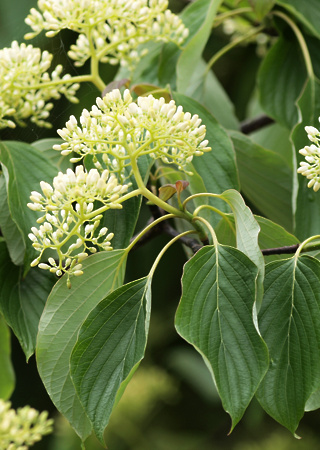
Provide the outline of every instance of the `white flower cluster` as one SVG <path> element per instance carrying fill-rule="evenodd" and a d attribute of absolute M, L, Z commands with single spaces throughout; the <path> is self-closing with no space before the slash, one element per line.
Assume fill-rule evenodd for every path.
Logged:
<path fill-rule="evenodd" d="M 41 440 L 43 436 L 52 432 L 53 419 L 47 419 L 49 413 L 45 412 L 40 413 L 29 406 L 27 406 L 20 408 L 16 411 L 11 409 L 11 403 L 0 399 L 0 448 L 8 450 L 26 450 L 35 443 Z"/>
<path fill-rule="evenodd" d="M 305 161 L 300 162 L 300 166 L 297 171 L 303 175 L 309 180 L 308 187 L 313 189 L 316 193 L 320 188 L 320 144 L 319 146 L 320 138 L 320 131 L 316 128 L 312 126 L 306 126 L 305 129 L 308 135 L 308 139 L 313 143 L 309 146 L 306 146 L 298 152 L 305 157 Z"/>
<path fill-rule="evenodd" d="M 53 149 L 61 151 L 62 155 L 67 155 L 73 152 L 77 153 L 81 157 L 71 159 L 72 163 L 78 161 L 86 155 L 93 155 L 97 169 L 102 169 L 101 161 L 96 158 L 101 153 L 103 162 L 110 171 L 117 172 L 121 178 L 124 174 L 124 168 L 129 165 L 131 158 L 135 159 L 142 155 L 148 155 L 155 159 L 160 159 L 166 164 L 175 163 L 180 170 L 184 170 L 184 166 L 192 161 L 194 155 L 198 156 L 211 150 L 205 137 L 206 129 L 198 115 L 192 115 L 188 112 L 184 113 L 181 106 L 177 107 L 173 99 L 167 104 L 164 98 L 157 99 L 150 95 L 146 97 L 138 97 L 137 103 L 133 102 L 130 92 L 126 89 L 122 98 L 120 90 L 116 89 L 105 95 L 103 99 L 97 98 L 97 106 L 93 106 L 90 112 L 84 109 L 80 118 L 80 127 L 75 117 L 71 116 L 64 129 L 57 131 L 66 142 L 59 145 L 55 145 Z"/>
<path fill-rule="evenodd" d="M 92 169 L 88 172 L 84 171 L 83 166 L 77 166 L 74 173 L 70 168 L 65 174 L 60 172 L 53 180 L 53 186 L 43 181 L 40 184 L 43 194 L 33 191 L 30 198 L 33 203 L 28 203 L 28 207 L 33 210 L 42 212 L 43 216 L 36 221 L 41 224 L 39 228 L 33 227 L 29 236 L 34 248 L 41 254 L 30 265 L 35 266 L 39 264 L 39 268 L 46 269 L 60 277 L 65 271 L 69 275 L 73 274 L 77 276 L 82 274 L 82 262 L 89 254 L 97 251 L 96 245 L 103 250 L 112 250 L 110 242 L 113 236 L 105 226 L 98 230 L 102 217 L 102 213 L 108 209 L 119 209 L 123 207 L 118 200 L 121 195 L 127 192 L 128 185 L 119 185 L 115 175 L 111 174 L 106 170 L 100 175 L 96 169 Z M 49 264 L 40 263 L 42 254 L 47 248 L 57 251 L 58 261 L 50 256 L 48 260 Z M 96 201 L 101 203 L 100 208 L 94 210 L 94 205 Z"/>
<path fill-rule="evenodd" d="M 86 60 L 92 56 L 93 48 L 98 59 L 102 62 L 132 66 L 137 63 L 142 55 L 142 50 L 138 49 L 140 44 L 153 40 L 159 40 L 165 42 L 174 42 L 180 46 L 189 34 L 180 18 L 167 9 L 168 0 L 38 0 L 39 11 L 33 7 L 25 21 L 34 31 L 27 34 L 24 38 L 32 38 L 43 30 L 47 30 L 46 35 L 52 37 L 64 28 L 73 30 L 80 34 L 75 45 L 72 45 L 68 54 L 75 61 L 75 65 L 80 66 L 84 64 Z"/>
<path fill-rule="evenodd" d="M 24 124 L 24 120 L 30 117 L 32 122 L 40 126 L 51 126 L 46 120 L 53 105 L 47 100 L 54 99 L 58 99 L 63 93 L 70 102 L 77 102 L 75 94 L 80 85 L 68 81 L 71 75 L 64 75 L 61 79 L 62 65 L 57 66 L 50 76 L 47 71 L 50 67 L 52 59 L 52 55 L 46 51 L 41 53 L 40 49 L 23 43 L 20 45 L 14 40 L 10 48 L 5 48 L 0 50 L 0 127 L 8 126 L 13 127 L 15 122 L 22 125 Z M 7 116 L 11 117 L 14 122 L 6 119 Z"/>

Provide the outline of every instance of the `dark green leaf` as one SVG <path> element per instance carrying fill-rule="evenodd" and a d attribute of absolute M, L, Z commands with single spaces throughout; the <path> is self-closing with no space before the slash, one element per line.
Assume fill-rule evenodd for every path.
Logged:
<path fill-rule="evenodd" d="M 22 265 L 24 260 L 25 249 L 25 245 L 21 234 L 15 222 L 12 220 L 9 208 L 6 188 L 5 179 L 3 175 L 1 175 L 0 180 L 0 224 L 1 232 L 6 242 L 10 257 L 13 263 L 17 265 Z"/>
<path fill-rule="evenodd" d="M 9 209 L 13 220 L 21 233 L 26 249 L 26 254 L 25 261 L 26 267 L 38 254 L 33 248 L 29 239 L 30 228 L 36 224 L 36 220 L 39 216 L 38 214 L 27 207 L 31 191 L 40 191 L 40 186 L 39 184 L 41 180 L 52 183 L 52 179 L 57 175 L 57 170 L 40 151 L 28 144 L 12 141 L 0 142 L 0 159 L 6 181 Z"/>
<path fill-rule="evenodd" d="M 267 265 L 265 281 L 265 295 L 259 315 L 259 325 L 261 333 L 268 346 L 270 354 L 270 367 L 258 390 L 257 397 L 263 408 L 275 419 L 294 433 L 304 413 L 306 403 L 312 393 L 320 386 L 320 292 L 319 288 L 320 268 L 320 262 L 310 256 L 303 256 L 297 259 L 293 258 L 274 262 Z"/>
<path fill-rule="evenodd" d="M 0 242 L 0 309 L 7 323 L 13 330 L 19 341 L 27 359 L 32 355 L 35 349 L 36 339 L 40 317 L 44 307 L 45 302 L 56 280 L 54 276 L 48 272 L 34 268 L 30 270 L 25 278 L 22 278 L 23 271 L 21 267 L 17 267 L 11 262 L 4 242 Z"/>
<path fill-rule="evenodd" d="M 295 103 L 303 87 L 306 77 L 306 71 L 300 48 L 295 37 L 290 34 L 290 38 L 280 37 L 271 48 L 263 61 L 259 71 L 258 82 L 261 105 L 266 113 L 273 118 L 279 123 L 290 129 L 295 125 L 298 119 L 298 111 Z"/>
<path fill-rule="evenodd" d="M 293 227 L 292 220 L 292 208 L 291 204 L 292 186 L 292 171 L 281 156 L 256 144 L 248 137 L 240 133 L 231 131 L 230 135 L 233 141 L 236 151 L 241 188 L 241 190 L 245 196 L 259 211 L 273 221 L 278 223 L 291 232 Z"/>
<path fill-rule="evenodd" d="M 103 432 L 108 423 L 116 399 L 117 393 L 122 383 L 126 383 L 127 378 L 131 375 L 143 357 L 146 345 L 149 323 L 151 294 L 150 289 L 151 279 L 146 277 L 125 285 L 112 292 L 97 305 L 82 325 L 79 332 L 78 339 L 71 356 L 71 376 L 80 399 L 99 439 L 103 442 Z"/>
<path fill-rule="evenodd" d="M 84 440 L 91 434 L 92 426 L 80 401 L 71 380 L 69 364 L 71 353 L 77 339 L 77 335 L 82 323 L 93 308 L 114 289 L 122 283 L 126 257 L 125 250 L 116 250 L 107 252 L 101 252 L 87 258 L 83 263 L 83 276 L 71 278 L 71 289 L 67 288 L 65 276 L 56 284 L 49 297 L 40 321 L 36 352 L 38 368 L 41 377 L 50 397 L 58 409 L 69 421 L 80 437 Z"/>
<path fill-rule="evenodd" d="M 299 239 L 303 240 L 311 235 L 319 234 L 320 226 L 320 196 L 311 189 L 307 187 L 308 180 L 303 176 L 299 174 L 296 177 L 297 189 L 298 189 L 296 202 L 295 219 L 295 233 Z M 319 80 L 315 78 L 311 78 L 306 85 L 298 102 L 300 113 L 300 119 L 298 124 L 293 131 L 292 136 L 292 140 L 294 144 L 296 152 L 297 166 L 299 166 L 299 162 L 305 158 L 298 151 L 306 145 L 311 145 L 304 128 L 307 125 L 316 127 L 319 125 L 318 118 L 320 110 L 320 84 Z"/>
<path fill-rule="evenodd" d="M 296 0 L 276 0 L 276 3 L 282 6 L 295 15 L 296 18 L 307 27 L 308 31 L 312 33 L 316 37 L 320 38 L 319 25 L 320 21 L 320 17 L 319 0 L 310 0 L 306 1 Z"/>
<path fill-rule="evenodd" d="M 176 315 L 176 327 L 179 334 L 196 348 L 200 352 L 207 364 L 215 381 L 224 409 L 232 416 L 232 430 L 244 413 L 268 367 L 268 355 L 266 346 L 255 328 L 252 317 L 255 298 L 255 285 L 258 269 L 247 256 L 238 250 L 231 247 L 218 245 L 216 249 L 211 246 L 207 246 L 198 251 L 195 256 L 186 263 L 182 279 L 183 294 Z"/>
<path fill-rule="evenodd" d="M 181 93 L 186 93 L 195 70 L 201 58 L 204 48 L 211 33 L 213 21 L 216 15 L 218 8 L 222 2 L 222 0 L 198 0 L 199 5 L 207 5 L 207 11 L 196 34 L 191 38 L 185 46 L 178 60 L 177 67 L 177 91 Z"/>
<path fill-rule="evenodd" d="M 0 368 L 1 366 L 0 375 L 0 398 L 5 400 L 9 399 L 14 389 L 15 385 L 15 376 L 13 367 L 11 361 L 11 354 L 10 331 L 2 315 L 0 315 Z"/>

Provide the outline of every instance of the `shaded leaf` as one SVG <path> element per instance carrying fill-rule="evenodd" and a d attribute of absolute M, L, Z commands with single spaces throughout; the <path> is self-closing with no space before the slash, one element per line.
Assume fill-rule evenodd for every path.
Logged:
<path fill-rule="evenodd" d="M 35 268 L 29 271 L 25 278 L 22 278 L 23 268 L 15 265 L 10 261 L 7 249 L 4 242 L 0 242 L 0 309 L 6 321 L 15 333 L 28 360 L 35 350 L 36 339 L 40 317 L 44 307 L 45 302 L 56 280 L 54 276 L 48 272 Z"/>
<path fill-rule="evenodd" d="M 320 291 L 319 287 L 320 267 L 320 262 L 309 256 L 301 256 L 301 257 L 272 262 L 266 266 L 265 287 L 265 295 L 259 315 L 259 325 L 261 333 L 268 346 L 270 354 L 270 364 L 269 369 L 259 388 L 257 395 L 259 402 L 269 415 L 286 427 L 294 434 L 304 413 L 306 403 L 312 393 L 320 386 Z"/>
<path fill-rule="evenodd" d="M 83 261 L 84 276 L 71 278 L 71 289 L 67 288 L 65 277 L 61 278 L 55 286 L 50 295 L 40 321 L 36 353 L 39 373 L 50 397 L 58 409 L 69 421 L 83 441 L 91 434 L 92 426 L 80 401 L 73 385 L 70 374 L 69 362 L 72 350 L 77 340 L 77 335 L 82 323 L 93 308 L 114 289 L 120 285 L 123 279 L 126 254 L 124 250 L 116 250 L 92 255 Z"/>
<path fill-rule="evenodd" d="M 295 125 L 298 119 L 298 111 L 295 103 L 300 94 L 306 79 L 306 71 L 300 48 L 295 37 L 290 34 L 290 38 L 286 38 L 282 35 L 271 48 L 261 64 L 258 76 L 258 85 L 261 105 L 266 113 L 274 119 L 280 124 L 290 129 Z"/>
<path fill-rule="evenodd" d="M 307 187 L 308 180 L 300 174 L 295 174 L 295 180 L 297 191 L 295 214 L 295 233 L 299 239 L 303 240 L 308 237 L 319 233 L 320 225 L 320 196 L 311 189 Z M 320 108 L 320 81 L 316 78 L 310 78 L 306 84 L 304 89 L 299 99 L 298 104 L 300 112 L 300 119 L 292 134 L 292 139 L 295 149 L 295 153 L 298 167 L 300 162 L 305 158 L 299 154 L 299 150 L 305 146 L 311 144 L 304 129 L 306 125 L 317 127 L 319 124 L 318 119 Z"/>
<path fill-rule="evenodd" d="M 16 224 L 12 219 L 9 208 L 6 187 L 4 175 L 0 175 L 0 224 L 1 232 L 6 242 L 10 257 L 13 263 L 17 265 L 22 265 L 24 260 L 25 246 L 21 233 Z"/>
<path fill-rule="evenodd" d="M 299 0 L 276 0 L 277 4 L 282 6 L 295 16 L 301 23 L 303 23 L 312 34 L 320 39 L 319 27 L 320 19 L 319 0 L 309 0 L 306 2 Z"/>
<path fill-rule="evenodd" d="M 292 192 L 292 172 L 282 157 L 276 153 L 265 149 L 254 143 L 249 137 L 237 132 L 230 131 L 230 135 L 235 146 L 240 180 L 241 190 L 245 196 L 253 205 L 257 207 L 259 212 L 271 220 L 280 224 L 290 232 L 293 227 L 291 198 Z"/>
<path fill-rule="evenodd" d="M 0 398 L 6 400 L 10 398 L 15 386 L 15 376 L 13 367 L 11 361 L 11 348 L 10 337 L 11 339 L 10 331 L 3 317 L 0 314 L 0 368 L 1 366 L 0 375 Z"/>
<path fill-rule="evenodd" d="M 217 248 L 207 246 L 201 249 L 185 264 L 182 280 L 182 295 L 176 316 L 176 328 L 179 334 L 199 351 L 209 368 L 214 379 L 225 410 L 230 414 L 232 421 L 232 430 L 244 413 L 267 369 L 268 363 L 268 354 L 266 346 L 256 330 L 252 317 L 255 294 L 255 283 L 258 269 L 247 256 L 238 250 L 227 246 L 218 245 Z"/>
<path fill-rule="evenodd" d="M 127 377 L 131 378 L 132 374 L 143 357 L 146 345 L 149 323 L 151 294 L 150 289 L 151 279 L 146 277 L 125 285 L 114 291 L 101 301 L 89 315 L 80 328 L 78 339 L 71 356 L 71 375 L 81 402 L 88 416 L 99 439 L 103 442 L 103 432 L 108 423 L 116 399 L 117 393 L 122 383 L 127 384 Z"/>

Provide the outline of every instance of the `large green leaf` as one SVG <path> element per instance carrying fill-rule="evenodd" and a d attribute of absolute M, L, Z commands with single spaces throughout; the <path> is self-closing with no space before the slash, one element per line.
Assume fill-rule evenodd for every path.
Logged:
<path fill-rule="evenodd" d="M 290 34 L 288 38 L 281 36 L 271 48 L 261 64 L 258 77 L 258 84 L 261 104 L 265 112 L 273 118 L 279 123 L 290 129 L 295 125 L 298 119 L 298 111 L 295 103 L 303 87 L 306 77 L 306 73 L 305 66 L 300 49 L 295 37 Z"/>
<path fill-rule="evenodd" d="M 8 200 L 9 207 L 12 219 L 20 231 L 26 248 L 26 253 L 25 262 L 27 266 L 37 255 L 28 238 L 30 232 L 30 228 L 36 224 L 36 220 L 39 216 L 38 214 L 27 207 L 31 191 L 39 191 L 40 187 L 39 184 L 42 180 L 51 183 L 53 178 L 57 175 L 57 169 L 44 155 L 29 144 L 13 141 L 0 142 L 0 160 L 6 181 Z"/>
<path fill-rule="evenodd" d="M 67 288 L 65 277 L 59 280 L 50 295 L 40 321 L 36 352 L 38 368 L 41 377 L 50 397 L 58 409 L 69 421 L 78 434 L 83 440 L 91 434 L 92 426 L 80 401 L 76 392 L 70 376 L 69 362 L 72 350 L 77 340 L 77 335 L 82 323 L 93 308 L 114 289 L 118 287 L 123 278 L 126 255 L 125 250 L 116 250 L 108 252 L 102 252 L 88 257 L 83 263 L 84 275 L 71 278 L 71 289 Z"/>
<path fill-rule="evenodd" d="M 278 223 L 291 232 L 293 225 L 291 200 L 292 190 L 292 172 L 282 157 L 273 151 L 265 149 L 254 143 L 249 137 L 237 132 L 230 131 L 230 135 L 233 141 L 236 151 L 241 188 L 241 190 L 245 196 L 260 212 L 271 220 Z"/>
<path fill-rule="evenodd" d="M 295 234 L 302 240 L 312 235 L 319 234 L 320 230 L 320 196 L 311 189 L 307 187 L 308 180 L 303 175 L 296 175 L 297 181 L 297 195 L 295 213 Z M 310 78 L 304 89 L 302 94 L 298 102 L 300 113 L 300 119 L 298 124 L 293 131 L 292 136 L 292 140 L 294 144 L 296 157 L 298 167 L 300 161 L 303 160 L 303 156 L 299 154 L 299 150 L 305 146 L 311 144 L 304 129 L 305 125 L 319 126 L 318 118 L 320 109 L 320 83 L 318 79 L 314 78 Z"/>
<path fill-rule="evenodd" d="M 71 376 L 80 399 L 99 439 L 103 442 L 103 432 L 108 423 L 116 399 L 117 393 L 122 383 L 126 384 L 127 380 L 140 362 L 144 355 L 149 325 L 151 293 L 150 288 L 152 278 L 146 277 L 125 285 L 114 291 L 101 301 L 89 315 L 80 328 L 78 339 L 71 356 Z"/>
<path fill-rule="evenodd" d="M 207 9 L 206 14 L 197 32 L 188 42 L 185 46 L 178 60 L 177 67 L 177 90 L 181 93 L 186 93 L 192 79 L 195 70 L 200 60 L 205 46 L 212 30 L 212 24 L 222 0 L 198 0 L 199 5 L 207 5 Z"/>
<path fill-rule="evenodd" d="M 24 260 L 25 249 L 25 245 L 21 234 L 15 222 L 12 220 L 9 208 L 5 180 L 4 175 L 0 175 L 0 224 L 1 232 L 6 242 L 11 259 L 14 264 L 18 265 L 22 265 Z"/>
<path fill-rule="evenodd" d="M 320 21 L 320 15 L 319 0 L 310 0 L 306 1 L 296 0 L 276 0 L 276 3 L 282 6 L 292 13 L 302 23 L 303 23 L 312 34 L 320 39 L 319 25 Z"/>
<path fill-rule="evenodd" d="M 265 289 L 265 295 L 259 315 L 259 324 L 261 333 L 268 346 L 270 354 L 270 367 L 258 390 L 257 396 L 260 403 L 267 413 L 294 433 L 304 412 L 305 405 L 310 396 L 320 385 L 320 293 L 319 289 L 320 267 L 320 262 L 309 256 L 272 262 L 266 266 Z"/>
<path fill-rule="evenodd" d="M 11 354 L 10 331 L 2 315 L 0 315 L 0 368 L 1 366 L 0 375 L 0 398 L 5 400 L 10 398 L 15 386 L 15 376 L 13 367 L 11 361 Z"/>
<path fill-rule="evenodd" d="M 46 300 L 56 280 L 54 276 L 48 272 L 35 268 L 29 271 L 26 277 L 22 278 L 24 268 L 14 265 L 10 260 L 5 242 L 0 242 L 0 309 L 6 321 L 10 326 L 19 340 L 21 346 L 25 353 L 27 359 L 32 355 L 35 349 L 37 331 L 39 322 L 44 306 Z"/>
<path fill-rule="evenodd" d="M 186 177 L 190 184 L 189 191 L 193 194 L 201 192 L 207 192 L 219 194 L 228 189 L 239 189 L 238 175 L 235 158 L 235 153 L 231 142 L 225 131 L 217 122 L 210 112 L 196 101 L 184 95 L 174 92 L 173 97 L 177 104 L 183 106 L 184 111 L 188 111 L 193 114 L 198 114 L 207 130 L 206 135 L 212 150 L 198 157 L 194 157 L 192 162 L 188 167 L 195 175 Z M 202 204 L 214 205 L 223 211 L 230 211 L 226 203 L 218 199 L 211 199 L 207 197 L 202 197 L 194 201 L 196 206 Z M 208 214 L 211 223 L 214 225 L 219 221 L 218 215 Z"/>
<path fill-rule="evenodd" d="M 217 245 L 217 248 L 207 246 L 198 251 L 195 256 L 186 263 L 182 279 L 182 297 L 176 315 L 176 326 L 178 333 L 201 353 L 214 379 L 225 410 L 230 414 L 232 421 L 232 429 L 242 417 L 268 367 L 268 354 L 266 346 L 256 330 L 253 320 L 253 307 L 255 299 L 255 285 L 258 269 L 247 256 L 238 250 L 227 246 Z"/>

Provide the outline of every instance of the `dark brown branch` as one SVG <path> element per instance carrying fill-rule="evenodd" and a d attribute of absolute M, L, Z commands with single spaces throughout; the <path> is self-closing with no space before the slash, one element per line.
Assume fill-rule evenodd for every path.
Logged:
<path fill-rule="evenodd" d="M 262 250 L 261 251 L 264 256 L 273 255 L 288 254 L 292 254 L 296 252 L 299 247 L 299 244 L 297 244 L 290 246 L 286 246 L 275 248 L 264 249 Z"/>
<path fill-rule="evenodd" d="M 250 134 L 250 133 L 261 129 L 270 124 L 274 123 L 273 119 L 265 115 L 261 115 L 253 119 L 249 119 L 245 121 L 243 121 L 240 125 L 240 129 L 242 133 L 246 134 Z"/>

